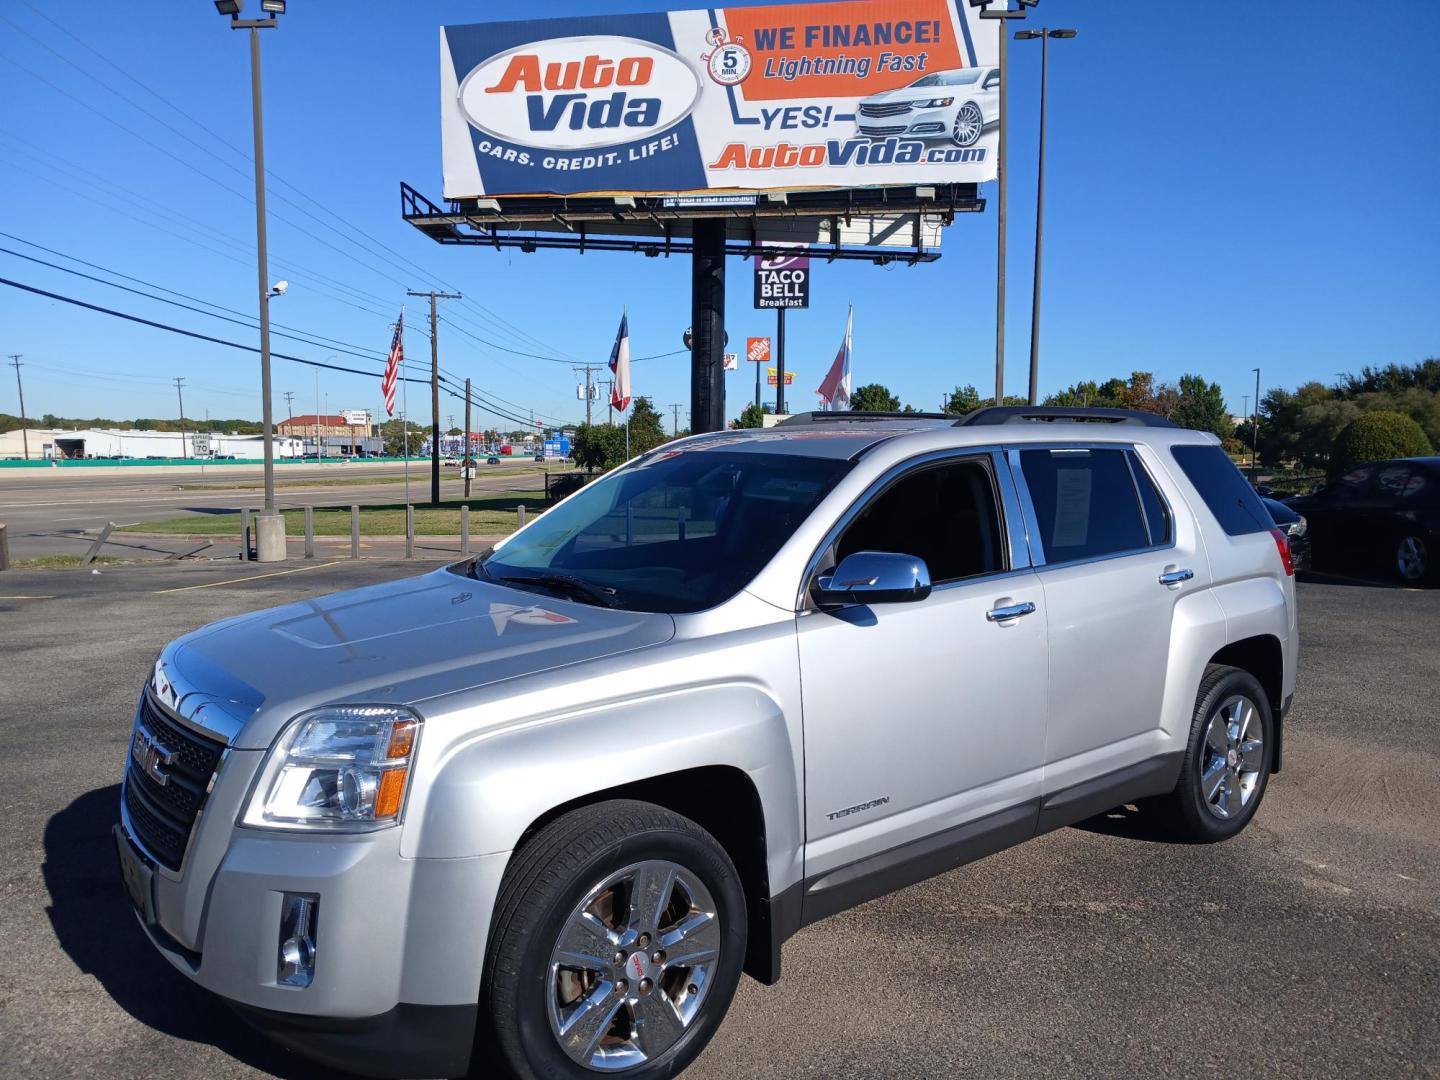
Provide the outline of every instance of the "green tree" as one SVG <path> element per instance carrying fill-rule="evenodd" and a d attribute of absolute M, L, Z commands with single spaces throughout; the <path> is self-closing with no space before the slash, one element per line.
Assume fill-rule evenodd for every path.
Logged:
<path fill-rule="evenodd" d="M 1433 446 L 1419 425 L 1413 418 L 1402 413 L 1383 411 L 1373 411 L 1362 414 L 1342 431 L 1336 441 L 1330 462 L 1331 475 L 1336 475 L 1361 462 L 1383 459 L 1431 455 Z"/>
<path fill-rule="evenodd" d="M 626 427 L 622 422 L 612 425 L 579 425 L 572 440 L 572 453 L 578 465 L 593 470 L 605 471 L 622 464 L 626 461 L 627 438 Z M 647 396 L 633 399 L 629 417 L 629 457 L 635 457 L 654 449 L 669 440 L 664 430 L 662 419 Z"/>
<path fill-rule="evenodd" d="M 384 455 L 394 457 L 403 456 L 407 447 L 406 430 L 407 426 L 404 420 L 397 418 L 388 421 L 380 426 L 379 434 L 383 441 Z M 409 423 L 408 449 L 412 455 L 418 454 L 420 447 L 428 436 L 428 432 L 418 424 Z"/>
<path fill-rule="evenodd" d="M 882 384 L 872 383 L 858 388 L 851 394 L 850 411 L 863 412 L 901 412 L 901 400 Z"/>
<path fill-rule="evenodd" d="M 1203 376 L 1196 374 L 1181 375 L 1178 386 L 1177 400 L 1167 414 L 1171 421 L 1187 429 L 1211 432 L 1222 438 L 1233 436 L 1233 427 L 1221 387 L 1218 383 L 1206 381 Z"/>
<path fill-rule="evenodd" d="M 955 415 L 964 415 L 981 407 L 982 401 L 976 388 L 972 383 L 964 386 L 957 385 L 950 393 L 944 406 L 943 411 L 948 414 Z"/>
<path fill-rule="evenodd" d="M 737 420 L 733 422 L 733 427 L 741 429 L 763 427 L 764 408 L 752 402 L 745 406 Z"/>

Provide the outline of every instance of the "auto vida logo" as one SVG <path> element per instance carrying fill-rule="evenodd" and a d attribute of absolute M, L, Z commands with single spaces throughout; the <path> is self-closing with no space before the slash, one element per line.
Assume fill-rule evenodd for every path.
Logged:
<path fill-rule="evenodd" d="M 619 145 L 642 139 L 668 129 L 689 115 L 698 101 L 702 85 L 691 67 L 677 54 L 653 43 L 625 37 L 594 36 L 554 39 L 526 44 L 488 58 L 467 74 L 459 89 L 459 104 L 470 124 L 490 135 L 521 146 L 566 151 Z"/>

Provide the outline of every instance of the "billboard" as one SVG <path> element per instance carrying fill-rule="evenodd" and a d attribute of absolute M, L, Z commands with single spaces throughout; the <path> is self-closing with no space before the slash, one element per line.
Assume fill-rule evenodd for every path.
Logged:
<path fill-rule="evenodd" d="M 826 2 L 447 26 L 441 28 L 441 109 L 445 198 L 456 199 L 512 195 L 648 194 L 980 182 L 995 178 L 998 111 L 998 26 L 962 0 L 840 0 Z"/>

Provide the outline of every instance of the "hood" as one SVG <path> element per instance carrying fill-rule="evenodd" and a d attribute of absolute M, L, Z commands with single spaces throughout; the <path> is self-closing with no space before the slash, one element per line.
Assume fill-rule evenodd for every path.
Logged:
<path fill-rule="evenodd" d="M 930 100 L 940 97 L 955 97 L 959 95 L 959 88 L 938 86 L 921 88 L 911 87 L 902 87 L 874 94 L 862 100 L 859 105 L 878 104 L 911 103 Z"/>
<path fill-rule="evenodd" d="M 238 732 L 231 744 L 243 748 L 266 748 L 283 722 L 305 709 L 336 702 L 415 704 L 426 699 L 663 643 L 674 635 L 674 621 L 669 615 L 618 611 L 525 592 L 441 570 L 426 575 L 314 599 L 215 623 L 177 640 L 164 651 L 157 669 L 169 682 L 176 707 L 189 716 L 202 707 L 211 719 L 222 714 Z"/>

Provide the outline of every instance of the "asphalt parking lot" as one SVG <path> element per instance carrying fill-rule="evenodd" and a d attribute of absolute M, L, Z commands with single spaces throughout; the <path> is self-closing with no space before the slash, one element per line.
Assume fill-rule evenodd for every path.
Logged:
<path fill-rule="evenodd" d="M 1286 759 L 1253 826 L 1234 842 L 1212 847 L 1179 846 L 1155 838 L 1142 813 L 1126 811 L 1060 832 L 810 927 L 785 946 L 785 978 L 773 989 L 745 981 L 720 1035 L 686 1077 L 1065 1077 L 1239 1074 L 1273 1077 L 1440 1076 L 1440 593 L 1314 580 L 1300 585 L 1303 645 L 1298 700 L 1286 733 Z M 424 570 L 412 561 L 349 560 L 272 569 L 234 564 L 150 564 L 86 571 L 10 571 L 0 576 L 0 795 L 8 826 L 0 834 L 0 936 L 0 1039 L 10 1077 L 334 1077 L 272 1047 L 172 970 L 145 942 L 120 890 L 109 837 L 134 698 L 155 651 L 170 637 L 219 617 Z"/>

